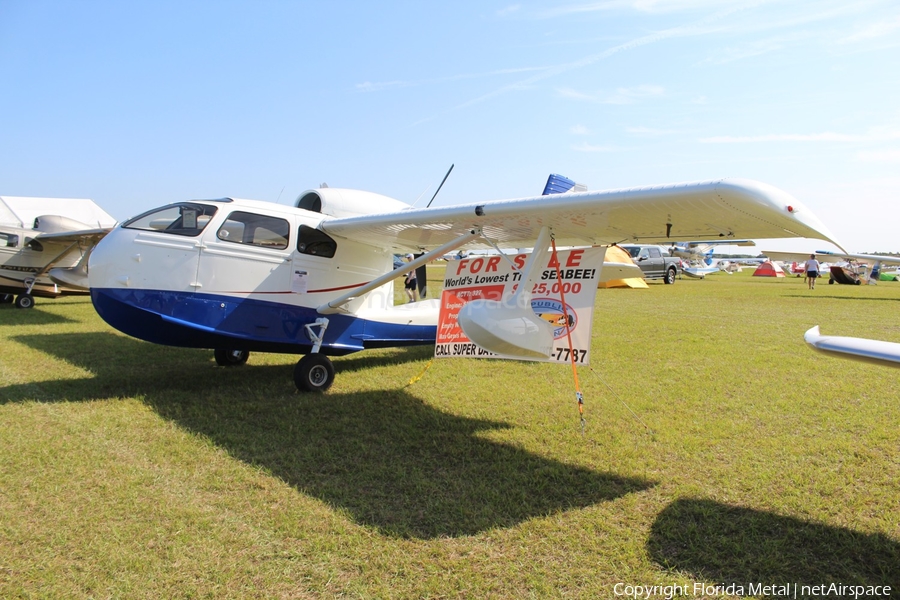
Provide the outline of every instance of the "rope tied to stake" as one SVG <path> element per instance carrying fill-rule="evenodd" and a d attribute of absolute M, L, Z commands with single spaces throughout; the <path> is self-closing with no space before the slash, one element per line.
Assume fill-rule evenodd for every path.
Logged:
<path fill-rule="evenodd" d="M 559 288 L 567 340 L 575 387 L 576 400 L 578 406 L 582 436 L 585 436 L 586 421 L 584 415 L 584 404 L 578 376 L 574 349 L 571 334 L 571 325 L 566 310 L 567 306 L 562 281 L 560 268 L 554 236 L 551 232 L 552 261 L 555 266 L 557 282 L 560 282 Z"/>

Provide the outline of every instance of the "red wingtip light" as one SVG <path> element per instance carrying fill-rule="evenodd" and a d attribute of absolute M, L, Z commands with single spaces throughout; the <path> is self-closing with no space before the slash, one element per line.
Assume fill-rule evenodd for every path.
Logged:
<path fill-rule="evenodd" d="M 788 205 L 787 207 L 787 211 L 793 213 L 794 211 L 794 207 L 792 205 Z"/>

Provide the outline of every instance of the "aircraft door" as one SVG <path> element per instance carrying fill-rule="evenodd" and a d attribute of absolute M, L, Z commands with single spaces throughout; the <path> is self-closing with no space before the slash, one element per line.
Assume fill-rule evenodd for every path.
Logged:
<path fill-rule="evenodd" d="M 305 224 L 300 224 L 297 231 L 297 241 L 293 257 L 291 287 L 291 292 L 295 294 L 302 294 L 334 291 L 344 283 L 340 269 L 336 268 L 333 261 L 337 248 L 336 242 L 329 236 L 320 230 Z M 311 302 L 315 304 L 323 301 L 320 297 Z"/>
<path fill-rule="evenodd" d="M 135 230 L 134 235 L 130 240 L 122 239 L 122 247 L 107 249 L 111 252 L 130 257 L 128 267 L 120 274 L 112 273 L 106 274 L 126 286 L 137 289 L 193 292 L 196 288 L 200 248 L 200 234 L 216 211 L 215 207 L 205 205 L 182 203 L 161 208 L 144 214 L 124 224 L 125 229 Z"/>
<path fill-rule="evenodd" d="M 198 270 L 198 292 L 217 294 L 283 294 L 290 291 L 291 273 L 290 222 L 282 217 L 246 211 L 232 211 L 218 230 L 206 232 Z"/>

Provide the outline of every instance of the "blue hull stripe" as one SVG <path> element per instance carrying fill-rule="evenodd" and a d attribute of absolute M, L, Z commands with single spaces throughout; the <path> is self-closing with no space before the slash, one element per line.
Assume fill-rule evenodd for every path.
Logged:
<path fill-rule="evenodd" d="M 314 309 L 273 302 L 219 295 L 150 290 L 91 288 L 91 299 L 100 317 L 117 330 L 145 341 L 172 346 L 203 348 L 223 348 L 286 353 L 309 353 L 313 344 L 306 334 L 305 325 L 315 322 L 320 316 Z M 342 355 L 373 347 L 383 347 L 434 344 L 436 333 L 436 326 L 408 325 L 378 322 L 345 315 L 328 315 L 329 323 L 321 350 L 323 354 Z"/>

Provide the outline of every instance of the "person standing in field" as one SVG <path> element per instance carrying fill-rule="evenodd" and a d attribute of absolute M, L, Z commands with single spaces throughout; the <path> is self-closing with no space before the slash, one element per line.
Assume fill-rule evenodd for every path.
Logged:
<path fill-rule="evenodd" d="M 816 255 L 811 253 L 810 258 L 805 264 L 805 269 L 808 286 L 809 289 L 814 289 L 816 280 L 819 276 L 820 263 L 816 259 Z"/>
<path fill-rule="evenodd" d="M 417 299 L 417 282 L 416 271 L 413 270 L 406 274 L 405 281 L 405 290 L 409 299 L 409 302 L 415 302 Z M 412 262 L 414 258 L 413 254 L 408 254 L 406 258 L 408 262 Z"/>

